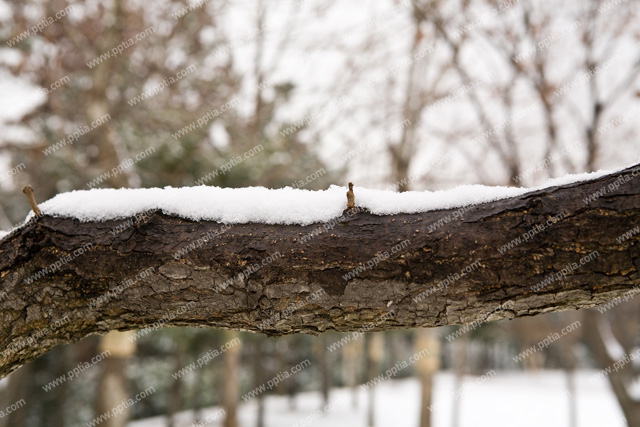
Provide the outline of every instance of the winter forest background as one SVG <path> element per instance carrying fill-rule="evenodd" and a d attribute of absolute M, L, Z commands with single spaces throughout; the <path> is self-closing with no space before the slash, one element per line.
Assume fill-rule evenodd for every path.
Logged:
<path fill-rule="evenodd" d="M 619 168 L 640 161 L 640 81 L 640 3 L 629 0 L 518 0 L 377 0 L 368 2 L 293 0 L 216 0 L 192 2 L 166 0 L 0 1 L 0 229 L 9 230 L 23 220 L 30 209 L 20 189 L 29 182 L 42 202 L 62 192 L 92 188 L 214 186 L 324 189 L 333 184 L 395 190 L 441 190 L 464 184 L 534 186 L 564 174 Z M 203 329 L 159 328 L 89 337 L 80 343 L 57 348 L 0 381 L 0 426 L 84 426 L 123 399 L 145 395 L 120 415 L 94 424 L 104 426 L 294 426 L 418 426 L 421 411 L 431 415 L 432 426 L 640 426 L 639 339 L 639 301 L 631 298 L 606 307 L 484 324 L 379 333 L 297 335 L 274 339 L 254 334 Z M 280 377 L 278 386 L 261 390 L 260 385 Z"/>

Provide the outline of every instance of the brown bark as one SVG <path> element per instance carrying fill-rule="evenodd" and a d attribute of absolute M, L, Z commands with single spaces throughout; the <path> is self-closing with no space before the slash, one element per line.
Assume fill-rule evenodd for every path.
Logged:
<path fill-rule="evenodd" d="M 384 216 L 360 212 L 305 242 L 302 238 L 320 226 L 245 224 L 233 225 L 177 260 L 173 255 L 207 234 L 221 229 L 221 224 L 205 221 L 195 222 L 155 212 L 120 233 L 110 232 L 124 220 L 82 223 L 74 219 L 44 216 L 5 237 L 0 243 L 0 352 L 0 375 L 5 375 L 56 345 L 77 341 L 91 333 L 143 328 L 159 321 L 165 326 L 203 326 L 261 332 L 274 336 L 299 332 L 318 333 L 328 330 L 353 331 L 370 324 L 376 330 L 448 325 L 509 318 L 593 306 L 620 296 L 640 282 L 640 234 L 621 241 L 617 239 L 640 222 L 639 166 L 591 181 L 540 190 L 521 196 L 478 205 L 463 211 L 456 209 Z M 497 249 L 564 211 L 566 217 L 501 255 Z M 595 250 L 598 257 L 537 291 L 531 287 Z M 27 278 L 90 243 L 93 248 L 63 264 L 59 269 L 27 285 Z M 357 267 L 365 267 L 375 256 L 378 264 L 345 281 L 344 276 Z M 410 243 L 387 259 L 379 255 L 406 240 Z M 607 193 L 585 205 L 583 199 L 603 188 Z M 477 267 L 456 281 L 451 278 L 475 262 Z M 110 290 L 113 294 L 95 307 L 90 303 Z M 143 270 L 148 276 L 127 282 Z M 426 296 L 440 283 L 448 284 Z M 609 191 L 609 184 L 625 182 Z M 395 315 L 379 319 L 392 309 Z"/>

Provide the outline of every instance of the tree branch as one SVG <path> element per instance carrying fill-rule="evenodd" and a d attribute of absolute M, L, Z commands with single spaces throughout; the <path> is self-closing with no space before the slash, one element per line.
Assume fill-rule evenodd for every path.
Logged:
<path fill-rule="evenodd" d="M 80 223 L 77 219 L 42 216 L 0 240 L 0 349 L 0 375 L 5 375 L 57 345 L 78 341 L 89 334 L 164 326 L 203 326 L 260 332 L 273 336 L 301 332 L 376 330 L 448 325 L 517 317 L 597 305 L 626 293 L 640 282 L 640 232 L 626 234 L 640 223 L 640 165 L 590 181 L 536 191 L 517 197 L 458 209 L 380 216 L 365 212 L 347 213 L 332 223 L 307 225 L 223 224 L 205 221 L 195 222 L 155 212 L 124 220 Z"/>

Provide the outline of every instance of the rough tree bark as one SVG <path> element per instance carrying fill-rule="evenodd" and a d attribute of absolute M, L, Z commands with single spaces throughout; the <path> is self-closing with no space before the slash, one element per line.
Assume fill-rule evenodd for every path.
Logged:
<path fill-rule="evenodd" d="M 124 220 L 82 223 L 74 219 L 44 216 L 11 233 L 0 242 L 0 375 L 5 375 L 56 345 L 77 341 L 92 333 L 143 328 L 150 325 L 203 326 L 261 332 L 274 336 L 299 332 L 316 334 L 326 330 L 353 331 L 365 326 L 375 330 L 447 325 L 517 317 L 597 305 L 627 292 L 640 282 L 640 235 L 619 238 L 640 222 L 640 164 L 623 171 L 594 180 L 535 191 L 521 196 L 460 209 L 382 216 L 361 212 L 338 222 L 334 227 L 306 241 L 302 238 L 321 226 L 246 224 L 227 226 L 212 222 L 195 222 L 155 212 L 119 233 L 111 232 Z M 498 249 L 562 212 L 567 216 L 502 254 Z M 535 292 L 532 287 L 594 251 L 599 255 Z M 181 257 L 175 253 L 208 234 L 223 231 Z M 345 281 L 344 276 L 357 267 L 365 267 L 375 257 L 378 264 Z M 27 279 L 58 262 L 59 268 L 30 283 Z M 93 249 L 70 259 L 75 250 L 90 244 Z M 408 245 L 391 255 L 392 247 L 408 239 Z M 456 280 L 456 275 L 475 263 L 474 269 Z M 600 191 L 602 195 L 585 204 L 584 199 Z M 144 278 L 136 277 L 141 270 L 149 272 Z"/>

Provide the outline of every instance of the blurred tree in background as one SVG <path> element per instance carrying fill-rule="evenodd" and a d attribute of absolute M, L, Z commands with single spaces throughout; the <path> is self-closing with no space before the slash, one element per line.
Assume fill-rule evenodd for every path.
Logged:
<path fill-rule="evenodd" d="M 0 184 L 0 228 L 8 228 L 22 220 L 29 207 L 17 189 L 30 182 L 42 201 L 60 192 L 98 187 L 147 187 L 207 185 L 324 188 L 354 179 L 359 186 L 391 186 L 399 191 L 442 188 L 461 183 L 531 185 L 562 174 L 624 164 L 639 156 L 637 119 L 612 122 L 637 104 L 637 77 L 640 65 L 638 6 L 634 1 L 606 8 L 607 2 L 593 0 L 559 5 L 554 2 L 473 0 L 376 1 L 367 6 L 333 2 L 244 3 L 222 0 L 210 1 L 182 14 L 185 1 L 100 0 L 91 2 L 30 0 L 2 2 L 0 37 L 9 42 L 0 62 L 2 72 L 47 92 L 20 103 L 22 112 L 3 120 L 0 152 L 10 168 L 24 163 L 26 169 Z M 243 345 L 194 372 L 175 378 L 172 374 L 231 338 L 221 331 L 186 328 L 157 331 L 139 338 L 127 364 L 110 367 L 127 380 L 129 395 L 155 385 L 156 393 L 129 409 L 133 419 L 193 409 L 196 421 L 202 409 L 214 405 L 234 406 L 231 383 L 243 394 L 306 357 L 314 361 L 313 367 L 277 387 L 273 392 L 288 395 L 293 409 L 298 390 L 317 390 L 331 402 L 331 386 L 352 386 L 356 405 L 357 386 L 426 345 L 440 354 L 431 334 L 399 331 L 351 342 L 335 352 L 326 348 L 346 335 L 329 332 L 322 337 L 295 336 L 272 339 L 239 332 Z M 440 329 L 442 369 L 455 369 L 458 378 L 495 369 L 566 369 L 569 389 L 576 366 L 611 364 L 597 328 L 582 328 L 584 336 L 516 365 L 510 357 L 577 317 L 569 313 L 479 326 L 459 340 L 446 338 L 458 328 Z M 15 372 L 2 392 L 2 403 L 29 396 L 29 406 L 1 420 L 6 426 L 78 426 L 99 414 L 100 379 L 109 364 L 103 364 L 48 392 L 42 386 L 101 352 L 100 338 L 90 337 L 75 345 L 58 348 Z M 636 301 L 588 322 L 607 324 L 629 353 L 638 343 Z M 640 414 L 627 386 L 637 376 L 631 366 L 610 379 L 630 425 L 638 425 Z M 422 425 L 428 425 L 430 387 L 437 360 L 417 367 L 425 394 Z M 71 5 L 70 13 L 15 44 L 15 37 Z M 108 114 L 106 122 L 56 150 L 46 150 Z M 356 26 L 327 25 L 352 11 L 363 11 Z M 265 394 L 258 396 L 259 421 L 269 410 Z M 414 375 L 412 368 L 397 377 Z"/>

